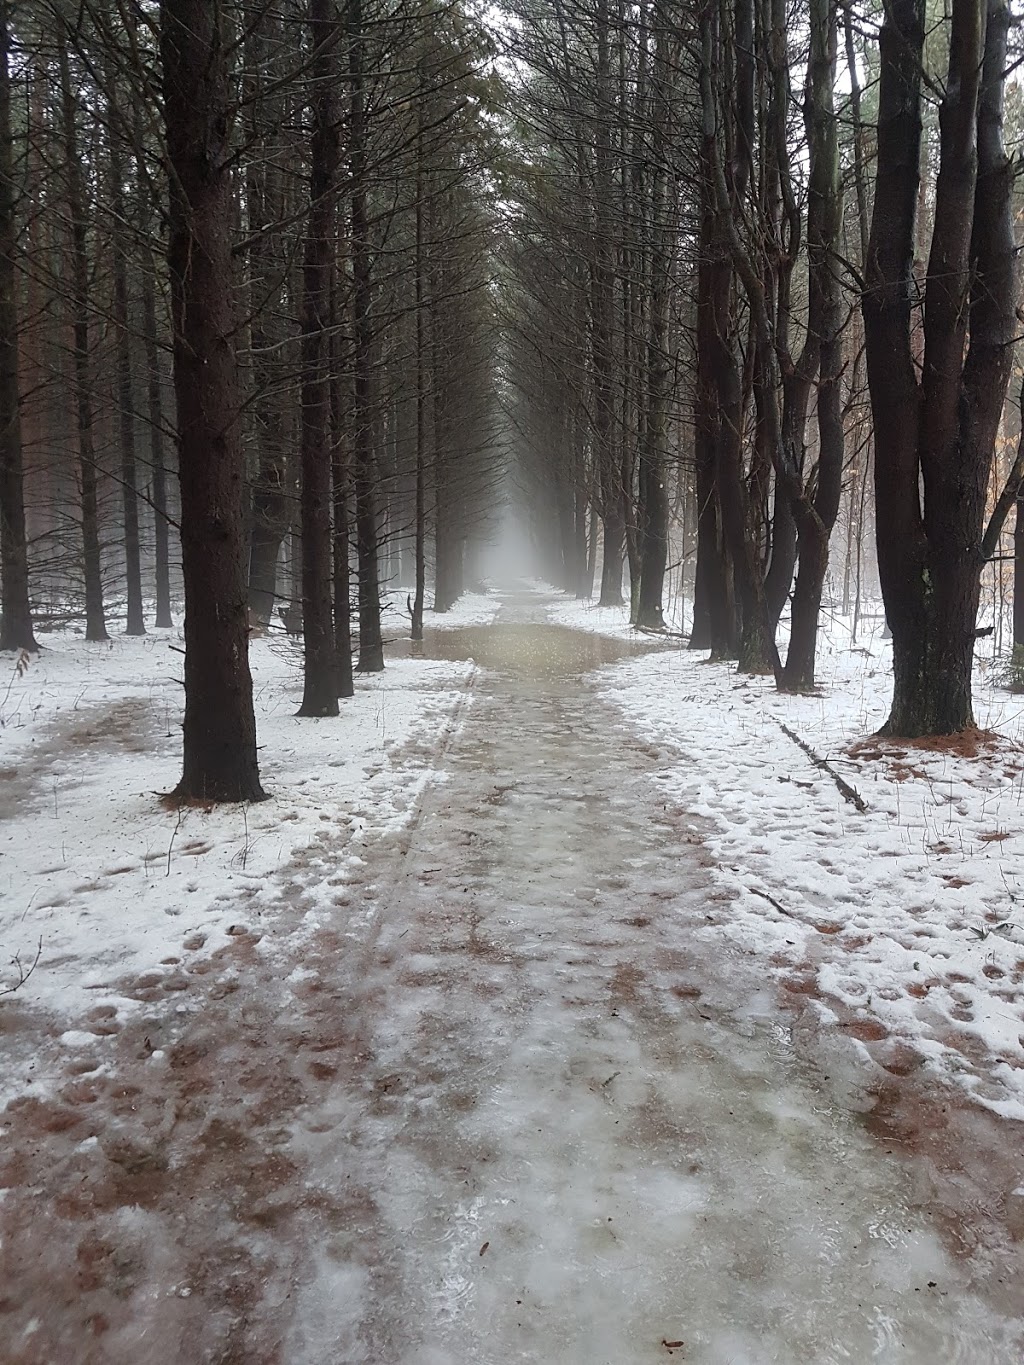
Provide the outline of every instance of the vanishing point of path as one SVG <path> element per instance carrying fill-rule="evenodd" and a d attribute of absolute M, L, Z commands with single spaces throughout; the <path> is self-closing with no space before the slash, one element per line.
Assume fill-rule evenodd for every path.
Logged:
<path fill-rule="evenodd" d="M 1017 1363 L 1024 1357 L 1020 1263 L 1013 1247 L 955 1259 L 931 1223 L 932 1182 L 908 1160 L 888 1154 L 793 1047 L 771 991 L 738 959 L 705 960 L 693 934 L 712 895 L 695 822 L 659 797 L 644 753 L 589 686 L 587 672 L 624 647 L 538 623 L 536 599 L 510 599 L 494 627 L 435 636 L 433 648 L 483 665 L 443 764 L 447 771 L 402 837 L 379 845 L 295 961 L 264 952 L 248 928 L 217 954 L 185 963 L 191 1009 L 181 1015 L 171 997 L 123 1030 L 101 1075 L 69 1076 L 58 1095 L 14 1108 L 0 1148 L 0 1361 L 21 1365 L 482 1365 L 639 1365 L 672 1359 L 716 1365 L 828 1365 L 832 1362 Z"/>

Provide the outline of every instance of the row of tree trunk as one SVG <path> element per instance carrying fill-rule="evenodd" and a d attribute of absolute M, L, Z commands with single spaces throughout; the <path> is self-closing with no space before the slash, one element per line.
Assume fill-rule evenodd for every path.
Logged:
<path fill-rule="evenodd" d="M 480 42 L 456 5 L 443 18 L 363 0 L 276 0 L 253 15 L 235 0 L 163 0 L 155 27 L 135 16 L 127 28 L 102 5 L 72 15 L 57 3 L 43 5 L 33 26 L 7 2 L 0 4 L 0 533 L 4 647 L 35 649 L 31 601 L 34 575 L 61 573 L 32 560 L 31 544 L 66 542 L 67 530 L 29 536 L 25 496 L 49 498 L 57 523 L 76 528 L 87 639 L 107 639 L 112 519 L 121 550 L 127 633 L 142 634 L 145 572 L 156 585 L 156 624 L 169 626 L 175 544 L 167 499 L 167 435 L 174 433 L 179 480 L 181 573 L 185 607 L 185 765 L 177 796 L 192 801 L 259 798 L 248 651 L 249 631 L 267 628 L 276 608 L 304 638 L 303 715 L 334 715 L 353 688 L 351 592 L 355 586 L 359 669 L 383 668 L 382 596 L 396 575 L 410 585 L 414 634 L 421 635 L 430 555 L 435 559 L 435 608 L 445 611 L 464 588 L 467 545 L 485 533 L 495 474 L 492 318 L 488 306 L 487 213 L 480 192 L 492 132 L 482 117 L 494 92 L 479 68 Z M 68 386 L 57 369 L 44 377 L 55 431 L 75 453 L 74 504 L 65 478 L 24 464 L 19 428 L 26 397 L 18 331 L 41 374 L 43 352 L 69 355 Z M 12 81 L 30 92 L 28 124 L 12 119 Z M 173 352 L 174 418 L 164 397 L 164 347 Z M 141 498 L 154 512 L 152 548 L 143 545 Z M 117 470 L 100 453 L 111 428 L 117 433 Z M 141 430 L 150 484 L 146 498 L 139 480 Z M 66 251 L 67 286 L 58 288 L 53 265 Z M 281 578 L 284 549 L 292 551 L 291 582 Z M 121 503 L 114 519 L 105 501 L 113 485 Z M 164 251 L 151 235 L 167 223 Z M 26 228 L 29 186 L 36 202 Z"/>
<path fill-rule="evenodd" d="M 857 38 L 849 12 L 833 0 L 805 0 L 797 27 L 785 0 L 704 0 L 686 20 L 656 0 L 631 8 L 598 0 L 584 12 L 557 2 L 548 21 L 525 9 L 517 53 L 533 67 L 526 89 L 549 168 L 541 193 L 528 186 L 514 262 L 522 295 L 514 368 L 519 394 L 517 420 L 543 533 L 561 547 L 554 569 L 564 586 L 584 596 L 593 589 L 594 519 L 600 527 L 602 605 L 621 601 L 623 566 L 628 563 L 635 624 L 659 630 L 671 519 L 667 471 L 682 466 L 697 500 L 692 644 L 794 692 L 814 689 L 819 617 L 846 472 L 874 467 L 879 580 L 893 642 L 895 693 L 886 731 L 908 736 L 954 732 L 972 724 L 971 683 L 981 576 L 1021 487 L 1019 462 L 1002 490 L 989 487 L 1013 354 L 1018 287 L 1013 219 L 1013 169 L 1002 134 L 1009 10 L 1001 0 L 955 0 L 945 21 L 948 66 L 931 159 L 923 155 L 925 65 L 943 45 L 926 52 L 925 0 L 902 0 L 887 8 L 877 49 Z M 856 412 L 866 383 L 873 419 L 866 438 Z M 795 69 L 802 70 L 802 129 L 793 124 Z M 788 650 L 781 658 L 775 641 L 788 608 Z M 866 96 L 861 88 L 864 67 L 878 79 Z M 544 325 L 526 335 L 539 308 Z"/>

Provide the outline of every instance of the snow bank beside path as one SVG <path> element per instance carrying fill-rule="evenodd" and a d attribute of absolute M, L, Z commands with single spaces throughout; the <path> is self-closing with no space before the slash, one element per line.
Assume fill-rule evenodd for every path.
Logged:
<path fill-rule="evenodd" d="M 346 872 L 361 865 L 363 847 L 406 823 L 424 786 L 438 777 L 439 750 L 458 717 L 474 672 L 472 664 L 403 659 L 390 661 L 384 674 L 357 677 L 357 691 L 337 719 L 300 719 L 295 715 L 301 695 L 301 645 L 281 635 L 252 641 L 251 655 L 262 775 L 268 802 L 170 813 L 161 808 L 156 794 L 172 789 L 180 774 L 181 640 L 176 632 L 158 632 L 139 640 L 120 636 L 101 646 L 70 636 L 54 636 L 21 674 L 7 655 L 10 676 L 0 680 L 0 991 L 18 980 L 16 958 L 27 968 L 42 945 L 37 968 L 12 1000 L 69 1014 L 89 1007 L 98 1019 L 136 1008 L 149 987 L 167 987 L 184 955 L 204 947 L 208 952 L 242 929 L 257 936 L 286 903 L 297 928 L 316 920 L 316 907 L 342 898 Z M 133 976 L 131 999 L 122 994 L 121 981 Z"/>
<path fill-rule="evenodd" d="M 591 631 L 617 639 L 635 639 L 639 634 L 630 623 L 627 610 L 622 607 L 600 607 L 595 600 L 579 600 L 561 594 L 557 589 L 537 581 L 536 586 L 539 591 L 554 595 L 555 599 L 548 607 L 548 619 L 552 622 L 565 627 Z"/>
<path fill-rule="evenodd" d="M 433 630 L 456 629 L 484 626 L 491 624 L 502 604 L 502 600 L 498 595 L 486 593 L 468 593 L 460 597 L 447 612 L 439 613 L 429 609 L 424 612 L 424 628 Z"/>
<path fill-rule="evenodd" d="M 856 746 L 885 720 L 891 692 L 889 647 L 877 637 L 854 649 L 837 626 L 821 650 L 819 697 L 782 697 L 768 680 L 739 677 L 731 665 L 709 663 L 683 649 L 647 655 L 602 672 L 602 692 L 622 710 L 631 728 L 649 742 L 663 790 L 703 820 L 693 837 L 705 843 L 728 901 L 708 908 L 707 933 L 759 958 L 794 997 L 811 998 L 824 1019 L 846 1030 L 882 1066 L 897 1076 L 926 1067 L 958 1082 L 980 1103 L 1006 1117 L 1024 1119 L 1024 756 L 1021 700 L 999 689 L 984 666 L 975 680 L 978 724 L 998 731 L 999 740 L 972 755 L 878 741 Z M 860 814 L 780 728 L 780 721 L 796 732 L 861 793 L 869 809 Z M 558 622 L 582 624 L 577 603 L 551 612 Z M 615 632 L 629 629 L 619 609 Z"/>

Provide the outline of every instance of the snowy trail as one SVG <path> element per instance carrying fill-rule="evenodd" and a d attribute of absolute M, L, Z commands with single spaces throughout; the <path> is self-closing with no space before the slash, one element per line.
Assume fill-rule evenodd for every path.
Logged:
<path fill-rule="evenodd" d="M 687 920 L 703 914 L 708 890 L 680 813 L 660 807 L 638 755 L 595 701 L 579 669 L 594 666 L 597 641 L 547 627 L 516 626 L 514 609 L 494 629 L 453 640 L 488 668 L 471 722 L 451 752 L 452 779 L 429 803 L 356 975 L 368 1071 L 344 1122 L 310 1144 L 316 1168 L 359 1183 L 371 1205 L 353 1260 L 321 1255 L 317 1279 L 302 1289 L 285 1357 L 294 1361 L 348 1360 L 436 1365 L 521 1361 L 632 1365 L 671 1357 L 708 1362 L 1009 1361 L 1021 1358 L 1020 1323 L 1005 1322 L 970 1289 L 971 1268 L 950 1263 L 918 1206 L 929 1192 L 883 1153 L 800 1067 L 757 984 L 723 975 L 688 952 Z"/>
<path fill-rule="evenodd" d="M 1024 1346 L 1019 1256 L 1006 1247 L 954 1261 L 928 1218 L 935 1191 L 924 1171 L 886 1153 L 848 1110 L 791 1045 L 771 991 L 738 959 L 705 961 L 692 936 L 713 893 L 694 821 L 658 795 L 644 754 L 595 693 L 587 672 L 623 646 L 537 623 L 537 597 L 509 604 L 496 627 L 438 634 L 435 650 L 482 664 L 473 705 L 445 753 L 450 779 L 427 794 L 413 823 L 369 854 L 359 885 L 349 875 L 331 916 L 290 964 L 245 931 L 189 973 L 181 997 L 123 1029 L 103 1073 L 72 1078 L 57 1099 L 16 1108 L 0 1147 L 0 1361 L 14 1365 L 506 1365 L 639 1365 L 672 1359 L 715 1365 L 827 1365 L 831 1362 L 1019 1362 Z"/>

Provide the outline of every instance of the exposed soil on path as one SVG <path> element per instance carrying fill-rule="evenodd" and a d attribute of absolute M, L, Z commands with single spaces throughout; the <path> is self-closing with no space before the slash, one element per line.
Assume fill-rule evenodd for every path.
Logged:
<path fill-rule="evenodd" d="M 1018 1362 L 1024 1352 L 1024 1293 L 1019 1254 L 993 1219 L 954 1248 L 948 1224 L 971 1218 L 970 1200 L 954 1210 L 936 1154 L 893 1139 L 899 1105 L 877 1106 L 870 1084 L 786 1011 L 740 959 L 706 960 L 692 945 L 712 895 L 697 823 L 654 791 L 646 755 L 587 685 L 586 672 L 623 646 L 518 619 L 514 604 L 498 627 L 439 636 L 434 649 L 475 657 L 486 670 L 446 759 L 450 779 L 432 790 L 410 827 L 378 845 L 297 957 L 286 924 L 258 931 L 241 917 L 229 944 L 213 953 L 191 939 L 171 971 L 125 983 L 142 1007 L 123 1027 L 100 1007 L 83 1019 L 43 1021 L 15 1008 L 0 1012 L 0 1048 L 62 1076 L 57 1088 L 13 1102 L 0 1131 L 0 1360 L 11 1365 L 357 1365 L 639 1365 L 671 1358 L 703 1362 Z"/>

